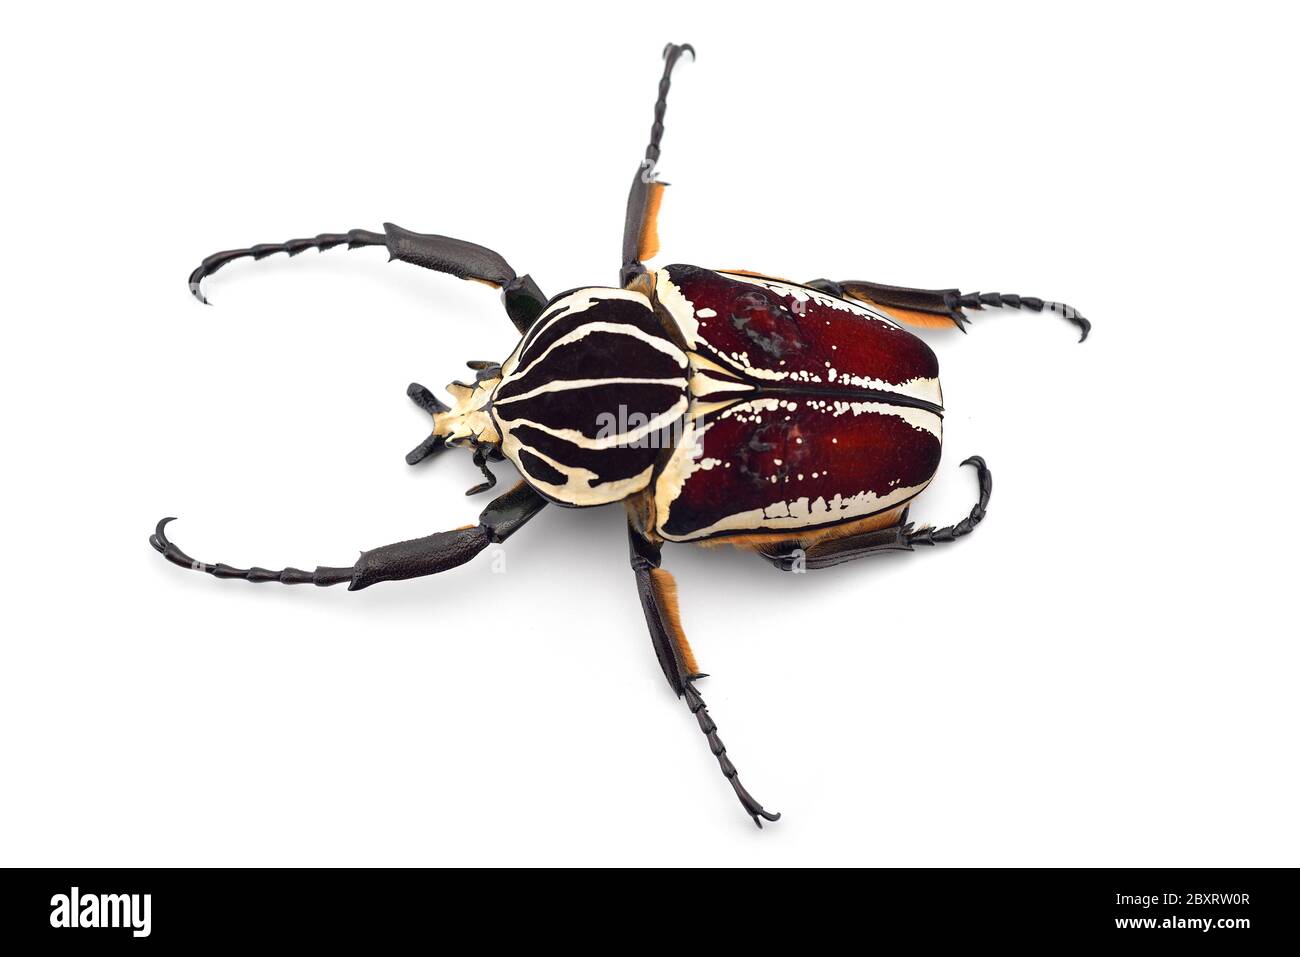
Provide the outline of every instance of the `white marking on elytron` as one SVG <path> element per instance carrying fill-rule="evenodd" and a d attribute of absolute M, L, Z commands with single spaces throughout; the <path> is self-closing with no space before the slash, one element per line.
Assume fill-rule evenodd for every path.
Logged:
<path fill-rule="evenodd" d="M 693 399 L 715 393 L 731 391 L 754 391 L 756 387 L 736 380 L 733 371 L 695 352 L 689 353 L 691 373 L 690 388 Z M 727 407 L 735 399 L 728 399 L 723 401 L 703 402 L 694 401 L 688 414 L 692 419 L 709 414 Z"/>
<path fill-rule="evenodd" d="M 696 353 L 690 353 L 692 371 L 704 373 L 720 378 L 736 379 L 734 367 L 725 366 L 711 360 L 707 357 Z"/>
<path fill-rule="evenodd" d="M 692 421 L 700 419 L 734 406 L 737 401 L 736 397 L 720 401 L 704 402 L 693 400 L 687 412 L 687 418 Z"/>
<path fill-rule="evenodd" d="M 684 369 L 688 366 L 687 357 L 677 346 L 665 338 L 654 336 L 628 324 L 599 321 L 584 324 L 555 340 L 536 358 L 521 370 L 505 376 L 506 381 L 524 378 L 540 363 L 544 362 L 551 352 L 560 347 L 578 341 L 595 332 L 607 332 L 624 335 L 638 339 L 655 349 L 669 355 Z"/>
<path fill-rule="evenodd" d="M 807 402 L 807 407 L 830 414 L 834 419 L 850 413 L 854 416 L 866 414 L 883 414 L 898 417 L 916 429 L 929 432 L 937 438 L 942 438 L 942 417 L 928 410 L 896 405 L 883 401 L 854 402 L 834 400 L 829 403 L 812 401 Z M 832 438 L 832 444 L 838 444 L 838 439 Z"/>
<path fill-rule="evenodd" d="M 658 302 L 666 308 L 681 332 L 688 346 L 693 348 L 699 339 L 699 327 L 693 303 L 686 299 L 680 288 L 673 283 L 666 269 L 661 269 L 656 272 L 655 294 Z"/>
<path fill-rule="evenodd" d="M 642 426 L 627 432 L 615 433 L 604 437 L 590 438 L 577 429 L 556 429 L 537 422 L 521 418 L 512 419 L 496 414 L 506 431 L 512 435 L 520 426 L 527 426 L 585 449 L 601 450 L 630 444 L 654 432 L 669 426 L 683 416 L 689 402 L 685 396 L 680 396 L 671 408 L 655 417 Z M 523 447 L 537 455 L 537 450 L 523 442 Z"/>
<path fill-rule="evenodd" d="M 729 391 L 750 392 L 755 391 L 755 387 L 749 384 L 729 379 L 714 378 L 706 372 L 698 372 L 690 378 L 690 390 L 692 395 L 697 397 L 716 393 Z"/>
<path fill-rule="evenodd" d="M 720 418 L 729 418 L 733 417 L 745 422 L 762 423 L 762 412 L 774 412 L 788 405 L 784 399 L 768 397 L 740 403 L 734 402 L 721 413 Z M 794 403 L 788 403 L 792 408 Z"/>
<path fill-rule="evenodd" d="M 827 362 L 827 380 L 840 385 L 851 385 L 858 388 L 897 393 L 937 404 L 941 404 L 941 392 L 938 379 L 934 377 L 916 377 L 901 383 L 894 383 L 881 379 L 847 373 L 831 367 Z M 750 365 L 748 361 L 748 353 L 734 353 L 725 355 L 701 340 L 698 346 L 709 351 L 712 355 L 737 372 L 755 378 L 777 382 L 788 381 L 798 383 L 820 384 L 824 381 L 821 375 L 802 370 L 771 369 Z M 691 352 L 693 357 L 701 353 Z"/>
<path fill-rule="evenodd" d="M 656 511 L 656 527 L 661 531 L 667 521 L 671 504 L 680 494 L 691 474 L 702 467 L 699 460 L 703 453 L 703 438 L 713 423 L 698 427 L 694 421 L 687 421 L 680 439 L 655 483 L 654 496 Z M 729 461 L 725 467 L 731 467 Z"/>
<path fill-rule="evenodd" d="M 496 406 L 532 398 L 540 394 L 614 384 L 654 384 L 684 388 L 688 385 L 687 380 L 683 378 L 610 377 L 598 379 L 564 380 L 553 381 L 523 393 L 494 401 Z"/>
<path fill-rule="evenodd" d="M 888 383 L 882 380 L 850 374 L 840 371 L 837 380 L 840 385 L 849 384 L 860 388 L 891 392 L 921 399 L 938 405 L 942 405 L 942 394 L 938 378 L 930 377 L 917 377 L 900 384 Z"/>
<path fill-rule="evenodd" d="M 929 484 L 929 480 L 915 486 L 894 488 L 883 496 L 870 492 L 859 492 L 849 496 L 838 494 L 828 500 L 821 495 L 811 501 L 807 496 L 776 502 L 763 508 L 739 512 L 724 518 L 707 527 L 683 536 L 675 536 L 664 531 L 671 503 L 658 501 L 662 485 L 656 484 L 656 499 L 659 534 L 668 540 L 683 542 L 730 532 L 735 533 L 802 528 L 852 520 L 890 509 L 917 495 Z"/>
<path fill-rule="evenodd" d="M 547 312 L 539 318 L 522 338 L 514 351 L 502 365 L 504 375 L 509 376 L 515 371 L 521 354 L 544 330 L 560 319 L 578 313 L 586 311 L 603 300 L 627 300 L 639 302 L 653 313 L 653 308 L 645 294 L 630 290 L 601 287 L 578 289 L 551 304 Z"/>
<path fill-rule="evenodd" d="M 696 316 L 700 318 L 714 318 L 717 314 L 715 310 L 708 308 L 704 308 L 696 311 Z"/>

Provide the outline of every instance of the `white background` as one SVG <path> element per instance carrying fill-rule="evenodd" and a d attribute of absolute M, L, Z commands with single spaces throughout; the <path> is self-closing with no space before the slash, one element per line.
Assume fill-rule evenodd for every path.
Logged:
<path fill-rule="evenodd" d="M 423 864 L 1294 865 L 1299 863 L 1293 367 L 1297 351 L 1294 19 L 1263 5 L 814 5 L 469 6 L 232 3 L 23 6 L 8 12 L 0 64 L 6 93 L 3 191 L 4 615 L 0 696 L 0 863 L 33 865 Z M 664 262 L 1038 295 L 1075 304 L 1096 322 L 1087 344 L 1058 317 L 986 312 L 969 331 L 925 332 L 941 359 L 949 415 L 942 472 L 913 515 L 946 524 L 966 514 L 976 490 L 962 457 L 984 454 L 996 477 L 989 520 L 960 545 L 787 577 L 743 552 L 669 548 L 688 633 L 709 679 L 701 686 L 748 787 L 784 819 L 758 833 L 737 805 L 689 714 L 659 674 L 628 568 L 621 510 L 548 510 L 505 546 L 505 575 L 484 559 L 440 577 L 349 592 L 217 581 L 168 566 L 145 542 L 160 515 L 179 515 L 172 537 L 200 560 L 271 566 L 349 563 L 357 550 L 470 522 L 487 501 L 461 494 L 479 478 L 463 452 L 409 470 L 401 460 L 429 425 L 403 394 L 411 379 L 441 390 L 472 359 L 505 357 L 515 339 L 493 293 L 364 250 L 233 265 L 210 282 L 211 309 L 190 300 L 184 279 L 213 250 L 392 222 L 490 244 L 551 291 L 615 281 L 626 189 L 648 135 L 663 43 L 690 40 L 700 55 L 675 75 L 664 143 Z"/>

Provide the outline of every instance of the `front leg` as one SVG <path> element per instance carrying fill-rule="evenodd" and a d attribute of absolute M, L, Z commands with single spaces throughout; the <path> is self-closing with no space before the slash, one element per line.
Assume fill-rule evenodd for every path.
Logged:
<path fill-rule="evenodd" d="M 763 819 L 776 822 L 781 814 L 766 811 L 747 791 L 739 781 L 737 769 L 729 758 L 705 703 L 694 685 L 695 681 L 706 676 L 700 673 L 680 622 L 675 581 L 669 573 L 661 568 L 660 545 L 651 542 L 629 522 L 630 557 L 653 646 L 668 683 L 678 697 L 684 697 L 720 766 L 745 810 L 761 829 Z"/>
<path fill-rule="evenodd" d="M 957 289 L 930 290 L 886 285 L 860 281 L 836 281 L 819 279 L 808 282 L 807 286 L 841 298 L 859 300 L 883 309 L 890 315 L 902 322 L 925 327 L 952 323 L 964 332 L 969 319 L 963 310 L 982 310 L 985 306 L 994 307 L 1024 308 L 1034 312 L 1048 311 L 1059 314 L 1081 330 L 1080 343 L 1086 339 L 1092 324 L 1076 310 L 1066 304 L 1013 294 L 989 293 L 963 293 Z"/>
<path fill-rule="evenodd" d="M 386 222 L 383 234 L 356 228 L 345 233 L 324 233 L 316 236 L 217 252 L 205 258 L 189 277 L 189 286 L 193 295 L 205 305 L 209 302 L 202 290 L 203 280 L 233 261 L 246 258 L 259 260 L 282 252 L 292 257 L 311 249 L 324 251 L 340 246 L 350 249 L 385 246 L 390 258 L 500 289 L 505 311 L 520 333 L 527 331 L 546 305 L 547 299 L 530 275 L 518 276 L 513 268 L 499 253 L 474 243 L 435 234 L 416 233 Z"/>
<path fill-rule="evenodd" d="M 222 564 L 211 565 L 194 560 L 166 538 L 165 527 L 173 518 L 162 519 L 149 540 L 151 546 L 174 564 L 223 578 L 235 578 L 253 582 L 278 582 L 282 584 L 313 584 L 324 587 L 347 582 L 350 590 L 358 590 L 379 582 L 414 578 L 438 573 L 467 562 L 490 544 L 502 542 L 533 517 L 547 501 L 521 481 L 510 491 L 491 502 L 481 514 L 477 525 L 392 544 L 363 552 L 354 565 L 346 567 L 319 566 L 312 571 L 290 568 L 273 570 L 257 567 L 244 569 Z"/>

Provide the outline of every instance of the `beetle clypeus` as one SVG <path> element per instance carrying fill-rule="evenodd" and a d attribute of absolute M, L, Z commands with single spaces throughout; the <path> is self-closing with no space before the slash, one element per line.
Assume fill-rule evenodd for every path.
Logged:
<path fill-rule="evenodd" d="M 1030 297 L 905 288 L 858 281 L 794 282 L 751 273 L 672 265 L 651 272 L 642 264 L 658 252 L 656 219 L 665 184 L 655 179 L 671 72 L 689 45 L 668 45 L 649 145 L 629 191 L 619 288 L 585 287 L 548 299 L 530 276 L 521 276 L 497 253 L 472 243 L 385 225 L 383 233 L 359 230 L 217 253 L 205 259 L 190 277 L 191 291 L 204 303 L 201 280 L 235 259 L 334 247 L 384 246 L 392 258 L 497 287 L 522 340 L 505 362 L 470 362 L 475 381 L 452 383 L 450 407 L 417 383 L 407 393 L 432 419 L 432 433 L 406 457 L 412 465 L 453 445 L 469 448 L 485 479 L 470 495 L 496 484 L 487 462 L 509 459 L 523 480 L 487 505 L 476 525 L 371 549 L 350 566 L 273 570 L 197 563 L 167 539 L 164 518 L 149 542 L 171 562 L 224 578 L 325 586 L 347 583 L 350 589 L 442 572 L 507 539 L 548 503 L 580 508 L 622 501 L 627 511 L 631 563 L 655 652 L 671 688 L 690 708 L 728 780 L 755 823 L 777 820 L 744 789 L 695 684 L 702 676 L 681 627 L 674 580 L 659 564 L 663 542 L 726 543 L 755 552 L 782 570 L 818 569 L 881 552 L 949 542 L 967 534 L 985 517 L 992 477 L 978 455 L 965 460 L 978 471 L 979 499 L 969 515 L 953 526 L 916 528 L 906 520 L 910 503 L 932 480 L 940 459 L 943 408 L 935 355 L 901 324 L 965 327 L 967 311 L 993 305 L 1059 313 L 1087 335 L 1091 324 L 1071 307 Z"/>

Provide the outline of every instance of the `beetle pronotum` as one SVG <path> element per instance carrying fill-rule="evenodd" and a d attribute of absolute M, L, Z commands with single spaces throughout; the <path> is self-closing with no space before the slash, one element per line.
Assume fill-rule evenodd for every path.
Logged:
<path fill-rule="evenodd" d="M 818 569 L 886 551 L 950 542 L 971 532 L 984 516 L 991 492 L 991 474 L 978 455 L 965 460 L 978 470 L 979 496 L 971 513 L 953 526 L 916 528 L 907 520 L 910 503 L 932 480 L 940 460 L 943 412 L 936 357 L 904 324 L 965 326 L 967 311 L 996 305 L 1059 313 L 1087 335 L 1091 325 L 1072 307 L 1031 297 L 906 288 L 859 281 L 792 281 L 749 273 L 673 264 L 651 272 L 643 263 L 658 252 L 656 219 L 665 184 L 655 178 L 671 71 L 690 45 L 668 45 L 651 136 L 628 197 L 619 287 L 583 287 L 549 299 L 529 275 L 520 276 L 497 252 L 471 243 L 385 224 L 383 233 L 357 230 L 215 253 L 190 275 L 190 290 L 204 303 L 201 280 L 233 260 L 336 247 L 385 246 L 391 258 L 497 287 L 522 340 L 502 363 L 473 362 L 474 382 L 450 384 L 451 406 L 417 383 L 407 393 L 432 419 L 432 433 L 406 457 L 412 466 L 447 447 L 467 447 L 486 478 L 470 495 L 496 484 L 487 462 L 509 459 L 523 479 L 484 509 L 475 525 L 364 551 L 352 566 L 272 570 L 197 563 L 168 539 L 163 518 L 149 542 L 171 562 L 224 578 L 325 586 L 347 583 L 350 589 L 442 572 L 507 539 L 549 503 L 578 508 L 622 502 L 626 510 L 631 563 L 655 653 L 672 690 L 687 702 L 729 782 L 755 824 L 778 819 L 745 791 L 695 684 L 702 676 L 681 626 L 674 580 L 660 565 L 664 542 L 726 543 L 755 552 L 782 570 Z"/>

